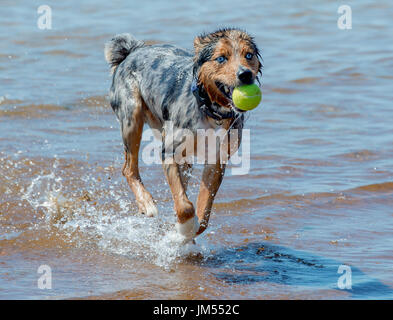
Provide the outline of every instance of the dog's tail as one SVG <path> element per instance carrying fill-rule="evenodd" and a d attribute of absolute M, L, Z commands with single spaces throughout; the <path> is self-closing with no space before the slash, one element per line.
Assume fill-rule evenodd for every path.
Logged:
<path fill-rule="evenodd" d="M 138 48 L 144 46 L 144 42 L 136 39 L 129 33 L 125 33 L 114 36 L 115 37 L 105 44 L 105 51 L 104 49 L 106 61 L 110 64 L 112 73 L 120 63 L 132 52 Z"/>

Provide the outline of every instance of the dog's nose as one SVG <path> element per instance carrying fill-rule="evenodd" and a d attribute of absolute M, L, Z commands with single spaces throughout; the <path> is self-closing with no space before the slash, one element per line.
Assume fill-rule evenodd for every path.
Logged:
<path fill-rule="evenodd" d="M 251 71 L 252 70 L 247 69 L 243 67 L 240 67 L 237 73 L 237 76 L 240 81 L 245 84 L 250 84 L 252 83 L 252 79 L 253 75 Z"/>

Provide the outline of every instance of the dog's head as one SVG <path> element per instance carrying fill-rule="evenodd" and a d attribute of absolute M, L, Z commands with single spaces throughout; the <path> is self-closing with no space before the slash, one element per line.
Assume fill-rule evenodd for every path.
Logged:
<path fill-rule="evenodd" d="M 260 61 L 261 57 L 258 49 L 252 37 L 242 30 L 232 29 L 221 29 L 212 33 L 201 35 L 195 38 L 194 43 L 195 52 L 194 63 L 194 76 L 197 80 L 198 84 L 203 86 L 211 101 L 216 103 L 221 106 L 230 108 L 233 104 L 232 99 L 232 92 L 234 87 L 246 84 L 252 84 L 261 72 L 262 65 Z"/>

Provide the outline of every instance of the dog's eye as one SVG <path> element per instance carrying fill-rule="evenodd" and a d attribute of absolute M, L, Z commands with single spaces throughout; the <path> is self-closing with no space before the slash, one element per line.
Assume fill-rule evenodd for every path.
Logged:
<path fill-rule="evenodd" d="M 252 53 L 248 53 L 245 55 L 246 59 L 251 60 L 253 56 L 253 54 Z"/>
<path fill-rule="evenodd" d="M 221 56 L 217 58 L 216 57 L 216 61 L 219 63 L 222 63 L 226 61 L 227 60 L 226 57 L 222 56 Z"/>

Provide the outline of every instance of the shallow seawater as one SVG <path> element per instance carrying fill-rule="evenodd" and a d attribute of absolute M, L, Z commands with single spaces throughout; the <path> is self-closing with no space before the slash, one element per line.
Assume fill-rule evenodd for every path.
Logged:
<path fill-rule="evenodd" d="M 391 40 L 393 5 L 388 1 L 347 1 L 352 9 L 352 30 L 340 30 L 337 26 L 339 1 L 307 1 L 299 5 L 289 1 L 279 5 L 263 1 L 216 1 L 215 5 L 205 1 L 183 3 L 162 1 L 149 4 L 133 1 L 84 1 L 45 1 L 52 9 L 52 30 L 40 30 L 37 26 L 39 1 L 7 1 L 2 2 L 0 18 L 0 298 L 37 299 L 89 298 L 98 299 L 393 299 L 393 115 L 392 100 L 393 44 Z M 141 164 L 142 179 L 157 201 L 160 217 L 148 218 L 138 214 L 133 195 L 121 173 L 123 150 L 118 124 L 108 102 L 107 94 L 111 80 L 103 52 L 103 44 L 116 33 L 129 32 L 146 41 L 171 43 L 191 50 L 195 35 L 227 25 L 242 27 L 253 35 L 261 50 L 264 62 L 262 82 L 263 100 L 261 106 L 249 113 L 246 125 L 251 135 L 251 166 L 248 175 L 232 175 L 229 169 L 216 199 L 209 229 L 192 244 L 183 245 L 174 230 L 175 218 L 171 195 L 160 165 Z M 52 271 L 52 290 L 38 289 L 38 267 L 48 265 Z M 352 273 L 352 289 L 339 289 L 338 284 L 341 265 L 350 266 Z M 196 165 L 192 173 L 189 195 L 195 202 L 202 168 Z"/>

